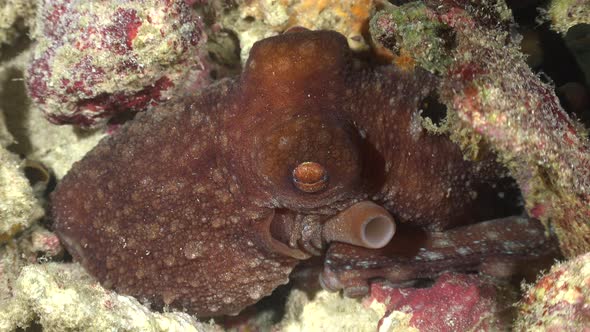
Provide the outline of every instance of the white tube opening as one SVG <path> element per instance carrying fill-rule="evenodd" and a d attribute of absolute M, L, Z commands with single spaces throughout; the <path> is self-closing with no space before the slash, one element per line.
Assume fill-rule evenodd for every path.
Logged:
<path fill-rule="evenodd" d="M 367 248 L 376 249 L 381 248 L 387 245 L 391 240 L 395 232 L 395 224 L 390 217 L 383 216 L 377 216 L 370 219 L 364 223 L 362 233 L 362 238 Z"/>

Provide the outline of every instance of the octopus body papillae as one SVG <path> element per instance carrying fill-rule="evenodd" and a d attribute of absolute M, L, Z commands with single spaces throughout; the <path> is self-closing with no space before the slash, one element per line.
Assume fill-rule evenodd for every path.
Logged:
<path fill-rule="evenodd" d="M 278 286 L 288 282 L 291 271 L 301 261 L 315 255 L 325 255 L 321 284 L 329 290 L 343 289 L 347 296 L 366 295 L 369 280 L 385 279 L 394 284 L 435 276 L 445 270 L 486 272 L 502 275 L 514 273 L 514 262 L 537 258 L 552 247 L 539 221 L 514 213 L 514 206 L 506 202 L 513 187 L 505 169 L 495 161 L 493 153 L 476 161 L 465 160 L 459 147 L 446 136 L 433 134 L 422 127 L 424 103 L 435 95 L 437 78 L 419 69 L 403 71 L 392 66 L 368 66 L 354 56 L 342 35 L 327 31 L 298 30 L 255 43 L 241 77 L 223 80 L 198 93 L 139 115 L 114 134 L 106 138 L 71 169 L 52 195 L 53 226 L 69 253 L 105 286 L 160 306 L 164 304 L 202 316 L 234 314 L 271 293 Z"/>

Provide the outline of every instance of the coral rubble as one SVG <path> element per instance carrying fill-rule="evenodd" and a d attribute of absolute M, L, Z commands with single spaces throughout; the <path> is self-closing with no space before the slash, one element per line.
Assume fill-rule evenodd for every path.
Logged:
<path fill-rule="evenodd" d="M 0 308 L 0 330 L 9 330 L 19 327 L 25 327 L 36 321 L 46 331 L 83 330 L 102 331 L 110 330 L 125 331 L 220 331 L 216 326 L 198 322 L 187 314 L 179 312 L 170 312 L 160 313 L 152 312 L 133 298 L 119 295 L 113 292 L 104 290 L 76 264 L 49 263 L 41 265 L 30 265 L 23 268 L 13 287 L 14 297 Z"/>
<path fill-rule="evenodd" d="M 63 0 L 59 1 L 41 1 L 37 19 L 37 25 L 33 36 L 36 40 L 33 57 L 28 69 L 27 84 L 31 98 L 43 111 L 49 120 L 57 124 L 70 123 L 85 127 L 99 126 L 116 114 L 125 111 L 141 111 L 155 104 L 166 100 L 172 95 L 200 85 L 207 79 L 204 74 L 201 49 L 205 39 L 200 18 L 193 13 L 184 1 L 163 1 L 159 0 L 141 1 L 128 0 L 119 2 Z"/>
<path fill-rule="evenodd" d="M 33 107 L 25 111 L 28 115 L 26 124 L 30 131 L 28 136 L 31 144 L 31 151 L 27 154 L 28 158 L 42 162 L 45 166 L 49 168 L 59 181 L 67 172 L 71 168 L 72 164 L 80 159 L 100 141 L 106 134 L 103 130 L 82 131 L 74 127 L 69 126 L 65 127 L 57 127 L 49 123 L 42 115 L 41 111 L 37 107 Z"/>
<path fill-rule="evenodd" d="M 368 307 L 353 299 L 343 298 L 340 294 L 321 291 L 312 298 L 311 298 L 304 292 L 300 290 L 293 290 L 289 297 L 287 305 L 287 316 L 277 327 L 279 330 L 288 332 L 305 331 L 373 331 L 377 330 L 379 321 L 385 312 L 384 306 L 378 304 Z"/>
<path fill-rule="evenodd" d="M 383 283 L 374 283 L 371 287 L 370 295 L 361 302 L 346 298 L 339 294 L 322 291 L 311 297 L 304 292 L 297 289 L 291 291 L 287 303 L 287 316 L 275 327 L 283 331 L 376 331 L 386 332 L 409 331 L 435 331 L 502 330 L 508 329 L 512 322 L 514 312 L 512 303 L 516 300 L 517 293 L 515 287 L 495 280 L 472 275 L 445 273 L 432 286 L 425 288 L 395 288 Z M 355 320 L 347 319 L 353 315 Z"/>
<path fill-rule="evenodd" d="M 39 203 L 34 196 L 33 191 L 21 168 L 20 162 L 16 156 L 2 147 L 0 147 L 0 243 L 5 242 L 18 232 L 30 226 L 34 221 L 43 216 L 44 212 Z"/>

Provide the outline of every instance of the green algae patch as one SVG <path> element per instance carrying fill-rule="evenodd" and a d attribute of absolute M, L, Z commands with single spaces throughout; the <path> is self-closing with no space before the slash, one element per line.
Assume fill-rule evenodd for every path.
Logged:
<path fill-rule="evenodd" d="M 420 2 L 412 2 L 399 6 L 391 6 L 388 10 L 377 13 L 371 20 L 370 27 L 371 35 L 375 38 L 382 36 L 387 36 L 392 51 L 399 55 L 402 50 L 411 55 L 420 66 L 434 73 L 443 73 L 452 61 L 448 46 L 452 43 L 454 38 L 451 28 L 437 19 L 435 13 Z"/>

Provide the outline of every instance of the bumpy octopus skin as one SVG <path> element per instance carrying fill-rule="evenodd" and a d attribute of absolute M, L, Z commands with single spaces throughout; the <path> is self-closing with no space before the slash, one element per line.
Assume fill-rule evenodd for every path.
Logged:
<path fill-rule="evenodd" d="M 459 148 L 445 136 L 429 134 L 422 126 L 420 113 L 425 99 L 434 94 L 436 78 L 422 71 L 404 71 L 391 67 L 367 67 L 353 57 L 344 37 L 335 32 L 298 30 L 255 43 L 242 76 L 233 80 L 224 80 L 194 96 L 138 116 L 113 135 L 106 138 L 70 170 L 51 197 L 54 228 L 71 255 L 105 286 L 160 306 L 166 304 L 202 316 L 234 314 L 288 282 L 290 273 L 299 261 L 329 250 L 323 281 L 327 289 L 356 289 L 367 278 L 387 277 L 396 282 L 434 275 L 445 268 L 461 270 L 464 258 L 449 241 L 417 241 L 421 237 L 448 236 L 471 253 L 469 269 L 492 257 L 527 257 L 547 244 L 541 225 L 531 219 L 523 219 L 534 231 L 510 234 L 512 247 L 501 241 L 507 226 L 522 231 L 523 218 L 511 218 L 471 225 L 475 222 L 510 215 L 505 201 L 497 194 L 504 184 L 505 171 L 490 157 L 478 162 L 465 161 Z M 430 254 L 417 259 L 418 246 L 425 243 Z M 403 230 L 407 224 L 422 232 L 420 236 Z"/>

